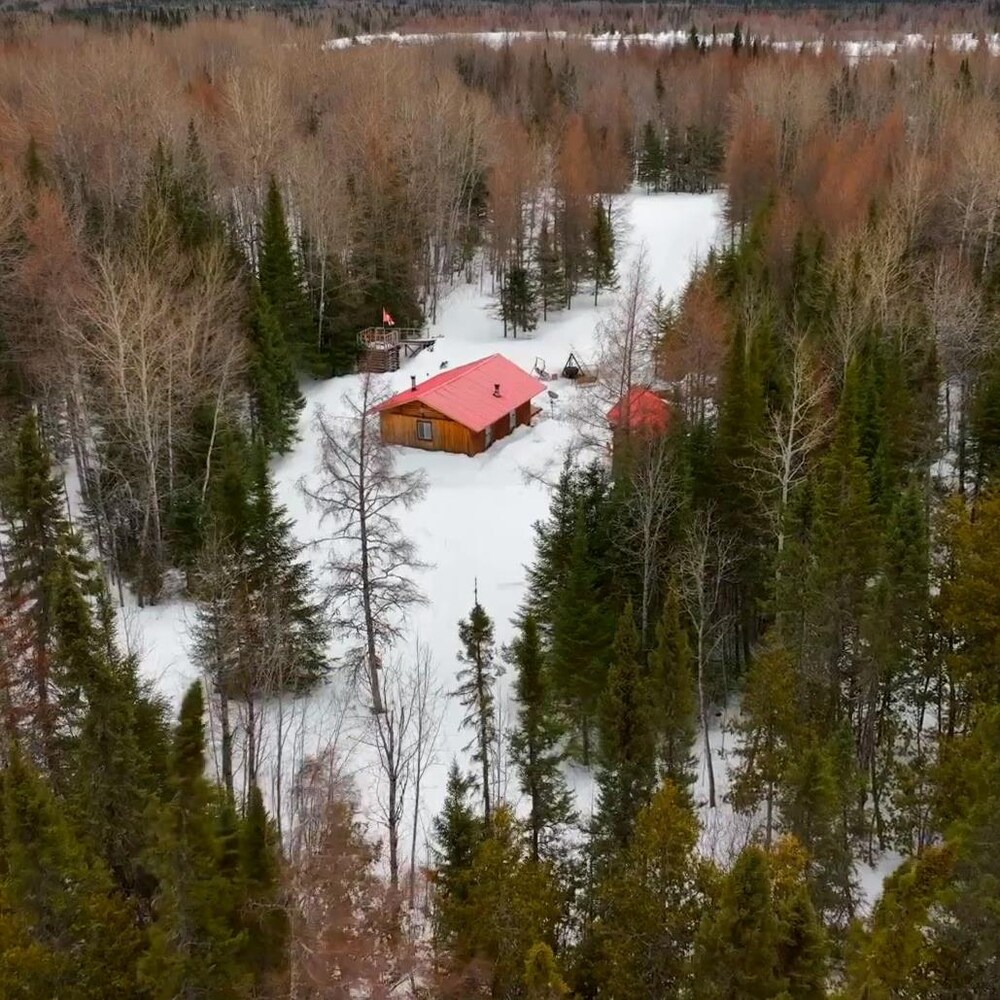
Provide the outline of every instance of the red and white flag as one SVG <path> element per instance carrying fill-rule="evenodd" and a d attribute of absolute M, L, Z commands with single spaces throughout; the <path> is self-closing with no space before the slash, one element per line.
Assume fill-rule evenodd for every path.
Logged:
<path fill-rule="evenodd" d="M 382 312 L 382 321 L 384 326 L 395 326 L 395 320 L 385 307 L 383 307 Z"/>

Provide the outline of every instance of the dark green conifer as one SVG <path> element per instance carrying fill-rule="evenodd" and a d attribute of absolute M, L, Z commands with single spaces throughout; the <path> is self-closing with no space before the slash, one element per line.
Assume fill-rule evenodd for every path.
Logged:
<path fill-rule="evenodd" d="M 497 737 L 495 703 L 495 688 L 497 680 L 502 671 L 495 663 L 494 629 L 492 620 L 479 602 L 477 596 L 468 618 L 459 622 L 459 636 L 461 644 L 458 661 L 465 665 L 458 672 L 459 685 L 454 694 L 466 711 L 462 724 L 475 734 L 466 749 L 472 749 L 472 760 L 480 766 L 484 823 L 489 827 L 492 810 L 492 769 L 497 750 Z"/>
<path fill-rule="evenodd" d="M 646 806 L 656 785 L 656 740 L 652 693 L 640 665 L 640 644 L 632 604 L 628 602 L 620 616 L 605 690 L 601 698 L 599 720 L 597 813 L 595 817 L 594 836 L 598 852 L 609 855 L 628 846 L 632 838 L 636 816 Z"/>
<path fill-rule="evenodd" d="M 200 682 L 189 688 L 182 704 L 179 723 L 175 732 L 170 769 L 170 799 L 163 809 L 157 841 L 149 859 L 160 884 L 155 903 L 156 919 L 149 933 L 149 949 L 139 968 L 147 988 L 156 1000 L 171 1000 L 178 996 L 201 996 L 232 1000 L 246 996 L 250 978 L 240 959 L 246 940 L 232 924 L 240 896 L 240 886 L 227 867 L 218 828 L 219 803 L 204 774 L 205 761 L 204 704 Z"/>
<path fill-rule="evenodd" d="M 516 672 L 514 691 L 519 707 L 518 721 L 510 740 L 510 758 L 518 773 L 521 790 L 529 802 L 528 828 L 533 859 L 551 857 L 563 831 L 574 820 L 571 799 L 560 769 L 562 758 L 562 727 L 556 715 L 537 620 L 529 611 L 520 621 L 518 635 L 505 654 Z"/>
<path fill-rule="evenodd" d="M 655 707 L 654 720 L 657 732 L 658 754 L 661 778 L 671 781 L 682 795 L 687 796 L 695 779 L 693 747 L 697 732 L 696 717 L 697 708 L 693 659 L 686 628 L 682 620 L 679 595 L 676 587 L 670 587 L 662 616 L 656 627 L 656 643 L 649 655 L 649 683 Z"/>
<path fill-rule="evenodd" d="M 291 363 L 310 370 L 317 362 L 317 346 L 314 320 L 302 277 L 301 270 L 288 229 L 281 194 L 273 175 L 268 188 L 259 241 L 258 278 L 261 293 L 273 312 L 279 332 L 278 344 L 284 348 Z"/>

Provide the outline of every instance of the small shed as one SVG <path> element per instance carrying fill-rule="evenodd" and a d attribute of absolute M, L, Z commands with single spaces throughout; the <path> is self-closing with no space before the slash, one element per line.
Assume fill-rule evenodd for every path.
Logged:
<path fill-rule="evenodd" d="M 632 386 L 624 396 L 608 411 L 606 418 L 612 431 L 629 435 L 654 437 L 664 434 L 669 428 L 671 420 L 671 405 L 648 387 Z"/>
<path fill-rule="evenodd" d="M 414 376 L 409 389 L 394 396 L 377 406 L 382 440 L 386 443 L 470 455 L 479 454 L 519 426 L 530 424 L 533 415 L 532 399 L 546 389 L 545 385 L 500 354 L 493 355 L 441 373 L 419 384 Z"/>

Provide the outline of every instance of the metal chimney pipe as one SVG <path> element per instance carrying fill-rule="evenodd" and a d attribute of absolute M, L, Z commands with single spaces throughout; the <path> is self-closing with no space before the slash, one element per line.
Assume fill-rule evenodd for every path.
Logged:
<path fill-rule="evenodd" d="M 411 375 L 411 391 L 415 391 L 416 389 L 416 377 L 415 375 Z"/>
<path fill-rule="evenodd" d="M 500 383 L 496 383 L 494 386 L 493 397 L 501 397 L 500 388 Z"/>

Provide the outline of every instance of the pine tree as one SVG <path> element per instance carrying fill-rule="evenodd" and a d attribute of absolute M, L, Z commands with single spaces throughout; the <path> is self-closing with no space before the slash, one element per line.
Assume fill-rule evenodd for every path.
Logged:
<path fill-rule="evenodd" d="M 593 207 L 592 223 L 590 233 L 590 270 L 594 283 L 594 300 L 596 306 L 600 288 L 611 289 L 617 287 L 617 270 L 614 232 L 611 219 L 611 207 L 609 202 L 606 206 L 600 196 Z"/>
<path fill-rule="evenodd" d="M 813 898 L 822 916 L 829 922 L 846 923 L 854 914 L 853 862 L 844 816 L 848 804 L 839 769 L 836 746 L 825 746 L 814 741 L 801 748 L 785 775 L 781 801 L 782 827 L 800 842 L 810 855 L 807 874 Z M 843 734 L 848 745 L 853 742 L 848 730 Z"/>
<path fill-rule="evenodd" d="M 648 802 L 656 783 L 656 738 L 649 685 L 640 668 L 640 644 L 632 606 L 629 600 L 619 619 L 606 688 L 601 698 L 599 722 L 597 813 L 595 817 L 594 838 L 598 853 L 607 855 L 628 847 L 632 839 L 636 816 Z"/>
<path fill-rule="evenodd" d="M 662 616 L 656 630 L 656 643 L 649 655 L 649 681 L 654 702 L 661 778 L 672 781 L 682 795 L 688 796 L 695 779 L 695 759 L 692 750 L 697 733 L 696 713 L 697 707 L 693 661 L 687 633 L 681 618 L 680 602 L 677 587 L 670 587 Z"/>
<path fill-rule="evenodd" d="M 282 997 L 288 995 L 285 980 L 287 970 L 289 935 L 289 921 L 282 899 L 280 847 L 274 827 L 265 810 L 259 787 L 255 784 L 250 789 L 239 843 L 243 896 L 241 922 L 245 935 L 245 965 L 251 972 L 255 997 Z"/>
<path fill-rule="evenodd" d="M 592 729 L 606 678 L 611 629 L 608 613 L 598 597 L 596 568 L 589 547 L 590 533 L 581 507 L 577 512 L 568 561 L 561 586 L 552 598 L 550 660 L 553 683 L 565 715 L 572 724 L 577 745 L 574 751 L 585 764 L 589 764 Z"/>
<path fill-rule="evenodd" d="M 43 779 L 26 761 L 16 744 L 9 744 L 3 777 L 2 870 L 0 878 L 0 987 L 3 997 L 20 998 L 60 997 L 69 1000 L 97 1000 L 109 996 L 142 996 L 135 979 L 135 965 L 141 949 L 141 936 L 135 926 L 130 908 L 114 890 L 112 879 L 99 859 L 89 856 L 66 821 L 62 808 Z"/>
<path fill-rule="evenodd" d="M 506 652 L 507 661 L 517 670 L 514 690 L 519 706 L 517 725 L 510 738 L 510 758 L 518 773 L 521 791 L 529 801 L 528 827 L 533 861 L 552 856 L 562 832 L 574 819 L 570 795 L 560 769 L 562 758 L 562 728 L 555 713 L 537 621 L 529 611 L 521 620 L 518 635 Z"/>
<path fill-rule="evenodd" d="M 259 240 L 258 280 L 261 293 L 273 312 L 280 335 L 279 344 L 283 344 L 291 364 L 312 370 L 318 363 L 314 323 L 300 268 L 288 230 L 282 197 L 276 180 L 272 175 L 267 193 Z"/>
<path fill-rule="evenodd" d="M 689 958 L 698 927 L 708 903 L 709 878 L 706 864 L 697 857 L 698 824 L 686 795 L 667 780 L 637 816 L 634 840 L 619 857 L 612 873 L 598 886 L 597 899 L 598 921 L 595 929 L 600 945 L 602 974 L 601 994 L 614 998 L 683 996 L 689 981 Z"/>
<path fill-rule="evenodd" d="M 647 120 L 643 129 L 637 174 L 638 180 L 645 186 L 647 193 L 662 191 L 666 166 L 666 158 L 663 143 L 652 120 Z"/>
<path fill-rule="evenodd" d="M 502 672 L 494 662 L 495 652 L 493 622 L 479 602 L 477 596 L 468 618 L 459 622 L 459 635 L 462 646 L 458 661 L 466 665 L 458 673 L 459 686 L 454 693 L 466 711 L 462 725 L 473 730 L 474 737 L 466 749 L 472 749 L 472 759 L 481 767 L 481 790 L 484 822 L 489 828 L 492 809 L 492 769 L 496 758 L 497 734 L 495 704 L 495 688 L 497 680 Z"/>
<path fill-rule="evenodd" d="M 297 438 L 298 416 L 305 404 L 297 380 L 294 363 L 278 314 L 263 294 L 257 294 L 251 325 L 251 343 L 252 347 L 249 372 L 252 420 L 255 434 L 270 452 L 282 454 L 290 450 Z"/>
<path fill-rule="evenodd" d="M 146 697 L 139 684 L 136 658 L 123 656 L 118 650 L 106 592 L 100 598 L 104 619 L 97 622 L 67 567 L 57 581 L 55 632 L 58 639 L 53 667 L 60 683 L 65 765 L 59 779 L 88 844 L 99 854 L 121 891 L 131 897 L 148 897 L 151 880 L 142 860 L 149 845 L 148 808 L 160 791 L 155 757 L 165 728 L 162 706 Z"/>
<path fill-rule="evenodd" d="M 743 850 L 724 882 L 718 908 L 703 924 L 697 938 L 694 957 L 694 996 L 706 1000 L 776 1000 L 786 985 L 778 976 L 781 929 L 775 912 L 767 855 L 756 846 Z"/>
<path fill-rule="evenodd" d="M 245 996 L 250 977 L 239 960 L 246 941 L 233 925 L 232 917 L 240 897 L 240 888 L 224 867 L 224 854 L 217 824 L 217 800 L 205 776 L 204 702 L 200 682 L 190 687 L 183 701 L 174 738 L 170 770 L 171 799 L 164 807 L 158 838 L 149 861 L 160 882 L 155 905 L 156 920 L 149 932 L 149 949 L 139 968 L 152 997 L 167 1000 L 180 996 L 210 996 L 225 1000 Z"/>
<path fill-rule="evenodd" d="M 448 942 L 451 964 L 459 975 L 473 973 L 464 995 L 477 995 L 477 980 L 493 997 L 522 996 L 527 957 L 539 943 L 554 945 L 557 926 L 562 915 L 560 895 L 548 866 L 533 861 L 526 852 L 524 842 L 512 813 L 505 805 L 496 809 L 488 835 L 478 844 L 465 877 L 466 892 L 461 896 L 451 895 L 440 901 L 440 920 Z"/>
<path fill-rule="evenodd" d="M 500 317 L 503 321 L 505 338 L 509 326 L 515 340 L 519 331 L 533 331 L 537 325 L 537 311 L 538 289 L 535 277 L 527 267 L 513 264 L 508 270 L 501 283 L 499 302 Z"/>
<path fill-rule="evenodd" d="M 731 802 L 738 811 L 753 814 L 761 804 L 765 805 L 765 844 L 770 845 L 776 821 L 775 810 L 783 779 L 801 742 L 796 692 L 797 682 L 792 657 L 786 649 L 772 643 L 755 657 L 748 672 L 740 708 L 740 716 L 731 726 L 738 739 L 733 752 L 737 762 L 731 773 Z"/>
<path fill-rule="evenodd" d="M 549 220 L 546 216 L 542 222 L 534 254 L 534 265 L 537 278 L 537 297 L 541 303 L 543 320 L 547 320 L 549 312 L 563 308 L 566 296 L 565 283 L 561 258 L 553 229 L 550 226 Z"/>
<path fill-rule="evenodd" d="M 466 892 L 466 875 L 471 865 L 477 847 L 484 835 L 484 823 L 468 803 L 469 794 L 474 786 L 474 780 L 460 772 L 457 762 L 453 761 L 448 774 L 445 798 L 441 813 L 433 820 L 434 838 L 435 882 L 439 896 L 446 898 L 463 897 Z"/>
<path fill-rule="evenodd" d="M 56 767 L 57 696 L 52 689 L 51 665 L 54 649 L 54 598 L 57 573 L 63 568 L 74 575 L 85 593 L 93 594 L 96 587 L 92 566 L 85 556 L 81 539 L 70 526 L 64 512 L 63 491 L 52 472 L 53 463 L 36 418 L 30 413 L 21 424 L 15 444 L 11 474 L 3 484 L 4 513 L 8 520 L 8 544 L 5 554 L 7 585 L 19 604 L 25 609 L 33 627 L 34 647 L 31 666 L 34 703 L 35 736 L 39 741 L 38 755 L 51 767 Z"/>

